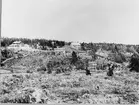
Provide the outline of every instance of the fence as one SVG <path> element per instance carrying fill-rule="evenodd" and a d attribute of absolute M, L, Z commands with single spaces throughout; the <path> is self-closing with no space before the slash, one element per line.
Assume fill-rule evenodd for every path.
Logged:
<path fill-rule="evenodd" d="M 91 71 L 98 69 L 97 68 L 97 64 L 94 62 L 89 62 L 89 67 L 87 68 Z"/>

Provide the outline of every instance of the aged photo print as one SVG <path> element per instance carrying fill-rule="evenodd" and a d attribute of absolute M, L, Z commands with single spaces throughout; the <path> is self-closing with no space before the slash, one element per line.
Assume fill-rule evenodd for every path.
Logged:
<path fill-rule="evenodd" d="M 139 0 L 0 0 L 0 104 L 40 104 L 106 104 L 139 104 L 139 30 Z"/>

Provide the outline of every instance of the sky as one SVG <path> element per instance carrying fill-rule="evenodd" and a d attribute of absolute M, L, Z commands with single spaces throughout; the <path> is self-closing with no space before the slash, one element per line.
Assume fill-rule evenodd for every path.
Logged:
<path fill-rule="evenodd" d="M 88 42 L 92 42 L 96 43 L 101 42 L 131 44 L 139 44 L 139 0 L 2 0 L 2 37 L 33 38 L 40 38 L 60 40 L 69 41 Z"/>

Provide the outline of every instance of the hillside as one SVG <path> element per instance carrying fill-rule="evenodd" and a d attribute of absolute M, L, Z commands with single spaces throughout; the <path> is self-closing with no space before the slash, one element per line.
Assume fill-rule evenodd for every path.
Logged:
<path fill-rule="evenodd" d="M 130 59 L 131 59 L 133 54 L 138 54 L 138 46 L 132 45 L 111 44 L 105 43 L 82 43 L 80 48 L 74 48 L 69 45 L 66 45 L 59 47 L 58 46 L 52 50 L 46 50 L 42 49 L 32 50 L 27 51 L 21 50 L 17 52 L 5 49 L 2 54 L 3 58 L 4 65 L 0 72 L 0 103 L 45 103 L 49 104 L 53 103 L 58 104 L 64 103 L 81 104 L 133 104 L 138 104 L 139 98 L 139 92 L 138 88 L 139 84 L 138 77 L 139 74 L 136 72 L 130 72 L 128 67 Z M 109 68 L 109 64 L 114 64 L 113 75 L 108 77 Z M 90 75 L 87 75 L 87 70 L 90 70 Z"/>

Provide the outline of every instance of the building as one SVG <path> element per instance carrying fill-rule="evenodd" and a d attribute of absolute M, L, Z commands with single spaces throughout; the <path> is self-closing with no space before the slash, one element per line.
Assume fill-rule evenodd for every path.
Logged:
<path fill-rule="evenodd" d="M 12 47 L 10 48 L 15 47 L 20 47 L 25 46 L 23 45 L 25 44 L 20 41 L 16 41 L 12 43 L 9 47 Z"/>
<path fill-rule="evenodd" d="M 27 44 L 22 43 L 24 42 L 18 41 L 16 41 L 14 42 L 6 48 L 8 48 L 8 49 L 21 50 L 31 50 L 33 48 L 31 47 Z"/>
<path fill-rule="evenodd" d="M 100 59 L 101 57 L 101 56 L 107 58 L 110 52 L 104 50 L 100 48 L 100 49 L 97 50 L 96 54 L 97 54 Z M 99 56 L 100 55 L 100 58 Z"/>
<path fill-rule="evenodd" d="M 81 48 L 81 44 L 77 42 L 72 42 L 70 45 L 72 48 L 79 49 Z"/>
<path fill-rule="evenodd" d="M 73 51 L 77 53 L 78 54 L 83 54 L 81 55 L 85 54 L 85 51 L 78 50 L 77 48 L 74 48 L 68 45 L 66 45 L 60 48 L 55 48 L 54 51 L 57 52 L 65 54 L 71 54 Z"/>
<path fill-rule="evenodd" d="M 68 54 L 73 52 L 73 51 L 77 52 L 75 48 L 74 50 L 72 47 L 66 45 L 66 46 L 59 48 L 55 48 L 55 50 L 54 48 L 55 52 L 63 53 L 64 54 Z"/>

